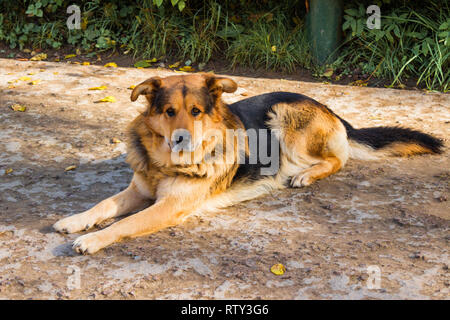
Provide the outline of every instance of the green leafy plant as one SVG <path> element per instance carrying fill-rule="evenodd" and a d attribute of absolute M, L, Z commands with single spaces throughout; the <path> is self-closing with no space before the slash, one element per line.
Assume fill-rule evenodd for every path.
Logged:
<path fill-rule="evenodd" d="M 255 68 L 293 72 L 297 66 L 309 67 L 311 63 L 311 58 L 304 30 L 298 25 L 291 28 L 287 18 L 283 13 L 279 12 L 269 16 L 271 21 L 267 22 L 266 18 L 268 14 L 261 17 L 254 25 L 251 29 L 238 30 L 237 27 L 230 29 L 235 38 L 231 43 L 226 53 L 227 58 L 230 60 L 233 66 L 240 65 L 246 65 Z"/>
<path fill-rule="evenodd" d="M 295 72 L 299 67 L 311 70 L 314 75 L 332 80 L 338 75 L 354 75 L 355 71 L 373 79 L 389 79 L 391 86 L 399 86 L 413 78 L 419 87 L 443 91 L 449 91 L 450 10 L 448 2 L 435 0 L 422 1 L 418 0 L 346 0 L 342 28 L 346 39 L 338 51 L 336 61 L 329 61 L 323 67 L 312 62 L 304 23 L 306 11 L 303 0 L 276 1 L 272 0 L 139 0 L 132 2 L 120 0 L 80 0 L 75 2 L 81 8 L 81 29 L 69 30 L 66 25 L 67 14 L 66 9 L 74 1 L 66 0 L 26 0 L 8 1 L 4 0 L 0 16 L 0 41 L 11 48 L 28 49 L 68 49 L 93 56 L 97 53 L 107 51 L 133 55 L 145 59 L 162 58 L 175 59 L 203 65 L 214 57 L 227 62 L 231 67 L 242 66 L 287 72 Z M 382 18 L 381 29 L 367 29 L 366 22 L 367 17 L 366 9 L 371 3 L 381 6 Z"/>
<path fill-rule="evenodd" d="M 343 28 L 346 32 L 347 40 L 341 51 L 341 56 L 335 64 L 344 68 L 351 68 L 355 66 L 361 66 L 364 72 L 377 77 L 391 79 L 391 86 L 401 84 L 403 80 L 413 77 L 417 77 L 417 85 L 422 85 L 431 90 L 438 90 L 447 91 L 449 87 L 449 73 L 448 69 L 450 50 L 449 31 L 450 23 L 449 18 L 450 12 L 448 6 L 432 4 L 421 12 L 404 7 L 393 10 L 389 15 L 382 16 L 381 29 L 368 29 L 365 25 L 366 17 L 364 8 L 361 4 L 358 9 L 345 9 Z"/>

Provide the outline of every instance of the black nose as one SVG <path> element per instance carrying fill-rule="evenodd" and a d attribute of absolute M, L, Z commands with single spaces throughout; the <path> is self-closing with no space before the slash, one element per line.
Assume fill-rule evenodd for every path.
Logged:
<path fill-rule="evenodd" d="M 183 144 L 189 144 L 191 137 L 189 131 L 188 131 L 184 129 L 178 129 L 173 133 L 172 138 L 172 145 L 175 146 L 175 145 L 179 145 L 183 146 Z"/>
<path fill-rule="evenodd" d="M 175 139 L 175 144 L 178 144 L 182 142 L 183 141 L 183 137 L 181 134 L 176 141 Z"/>

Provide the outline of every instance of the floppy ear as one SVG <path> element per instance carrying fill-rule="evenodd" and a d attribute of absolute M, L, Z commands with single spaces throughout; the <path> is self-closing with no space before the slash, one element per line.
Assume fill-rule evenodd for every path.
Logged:
<path fill-rule="evenodd" d="M 212 94 L 217 97 L 220 97 L 223 92 L 231 93 L 237 90 L 237 86 L 238 87 L 236 82 L 229 78 L 222 77 L 218 77 L 213 75 L 204 75 L 206 79 L 206 84 L 211 94 Z"/>
<path fill-rule="evenodd" d="M 133 90 L 131 94 L 131 101 L 136 101 L 140 94 L 141 95 L 145 95 L 150 104 L 152 99 L 152 98 L 155 92 L 161 87 L 162 79 L 159 77 L 153 77 L 148 79 L 136 86 Z"/>

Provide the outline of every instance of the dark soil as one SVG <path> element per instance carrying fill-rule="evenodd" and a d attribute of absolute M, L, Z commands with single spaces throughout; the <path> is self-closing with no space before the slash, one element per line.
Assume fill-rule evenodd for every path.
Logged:
<path fill-rule="evenodd" d="M 193 64 L 194 70 L 207 72 L 212 71 L 216 73 L 225 74 L 233 76 L 240 76 L 256 78 L 280 79 L 301 81 L 317 83 L 318 82 L 324 82 L 343 85 L 349 85 L 358 80 L 367 80 L 367 87 L 377 87 L 382 88 L 390 86 L 392 81 L 388 79 L 370 77 L 370 75 L 361 73 L 359 69 L 355 68 L 352 75 L 343 76 L 336 80 L 337 73 L 330 78 L 320 77 L 314 76 L 312 71 L 304 68 L 299 68 L 292 73 L 276 70 L 255 69 L 248 67 L 240 66 L 232 67 L 230 63 L 223 57 L 215 56 L 200 70 L 197 64 Z M 57 50 L 53 49 L 48 49 L 42 50 L 38 49 L 28 52 L 24 52 L 16 48 L 11 50 L 5 43 L 0 43 L 0 58 L 25 59 L 30 59 L 34 53 L 45 52 L 48 56 L 47 61 L 55 62 L 59 60 L 62 63 L 81 63 L 86 61 L 93 65 L 103 65 L 109 62 L 114 62 L 121 67 L 133 67 L 136 62 L 144 59 L 130 54 L 127 55 L 117 51 L 110 50 L 98 53 L 94 55 L 84 54 L 68 59 L 64 59 L 65 55 L 74 54 L 76 49 L 69 47 L 64 47 Z M 174 57 L 164 57 L 153 64 L 154 66 L 148 69 L 166 68 L 170 65 L 181 60 Z M 417 79 L 411 78 L 405 80 L 402 86 L 392 87 L 395 89 L 420 90 L 425 87 L 416 85 Z"/>

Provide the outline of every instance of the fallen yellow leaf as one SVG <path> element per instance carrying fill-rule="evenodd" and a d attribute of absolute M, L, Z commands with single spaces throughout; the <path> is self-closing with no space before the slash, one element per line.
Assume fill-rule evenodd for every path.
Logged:
<path fill-rule="evenodd" d="M 29 60 L 34 61 L 39 61 L 47 59 L 47 54 L 45 53 L 42 53 L 35 55 Z"/>
<path fill-rule="evenodd" d="M 84 30 L 87 28 L 88 23 L 88 19 L 87 17 L 83 17 L 82 21 L 81 22 L 81 29 Z"/>
<path fill-rule="evenodd" d="M 6 83 L 13 84 L 11 83 L 16 83 L 20 80 L 11 80 Z"/>
<path fill-rule="evenodd" d="M 350 83 L 350 85 L 354 86 L 358 86 L 363 87 L 368 85 L 368 84 L 367 80 L 357 80 L 355 81 Z"/>
<path fill-rule="evenodd" d="M 28 75 L 35 75 L 35 72 L 29 72 Z"/>
<path fill-rule="evenodd" d="M 32 81 L 28 84 L 32 85 L 35 85 L 41 82 L 41 80 L 39 79 L 37 80 Z"/>
<path fill-rule="evenodd" d="M 13 85 L 10 85 L 9 84 L 8 89 L 12 89 L 17 87 Z"/>
<path fill-rule="evenodd" d="M 5 175 L 9 174 L 13 172 L 13 169 L 11 168 L 7 168 L 9 169 L 5 169 Z"/>
<path fill-rule="evenodd" d="M 181 62 L 179 61 L 177 62 L 176 62 L 173 64 L 169 65 L 169 68 L 176 68 L 180 66 Z"/>
<path fill-rule="evenodd" d="M 87 90 L 104 90 L 108 88 L 105 86 L 100 86 L 98 87 L 92 87 Z"/>
<path fill-rule="evenodd" d="M 12 106 L 11 104 L 11 109 L 14 111 L 24 112 L 26 111 L 26 107 L 18 104 L 13 104 Z"/>
<path fill-rule="evenodd" d="M 195 70 L 190 66 L 184 66 L 180 68 L 179 67 L 179 71 L 187 72 L 191 72 Z"/>
<path fill-rule="evenodd" d="M 118 144 L 116 143 L 121 143 L 122 141 L 116 138 L 112 138 L 111 141 L 111 143 Z"/>
<path fill-rule="evenodd" d="M 132 85 L 128 87 L 128 89 L 133 90 L 136 86 L 137 85 Z"/>
<path fill-rule="evenodd" d="M 327 68 L 322 75 L 322 76 L 327 77 L 328 77 L 328 78 L 332 76 L 334 72 L 334 69 L 332 68 Z"/>
<path fill-rule="evenodd" d="M 114 62 L 112 62 L 105 64 L 104 67 L 112 67 L 116 68 L 117 66 L 118 65 Z"/>
<path fill-rule="evenodd" d="M 60 73 L 58 72 L 53 72 L 54 75 L 58 75 Z"/>
<path fill-rule="evenodd" d="M 273 265 L 270 270 L 273 274 L 278 275 L 283 275 L 285 273 L 286 269 L 283 264 L 278 263 L 278 264 Z"/>
<path fill-rule="evenodd" d="M 28 81 L 32 79 L 31 78 L 27 76 L 22 76 L 24 77 L 20 77 L 18 80 L 24 81 Z"/>
<path fill-rule="evenodd" d="M 64 171 L 69 171 L 73 170 L 77 168 L 75 165 L 71 165 L 73 166 L 69 166 L 64 169 Z"/>
<path fill-rule="evenodd" d="M 108 96 L 104 98 L 99 100 L 98 102 L 115 102 L 117 101 L 115 97 L 113 96 Z"/>
<path fill-rule="evenodd" d="M 84 62 L 81 64 L 85 66 L 90 65 L 90 62 L 85 61 L 86 62 Z"/>
<path fill-rule="evenodd" d="M 64 58 L 64 59 L 68 59 L 78 56 L 75 54 L 70 54 L 68 56 L 67 54 Z"/>

